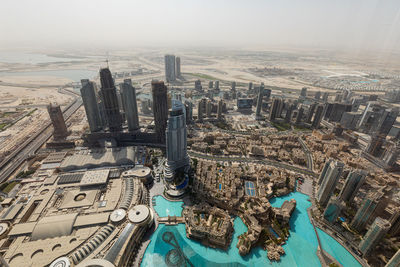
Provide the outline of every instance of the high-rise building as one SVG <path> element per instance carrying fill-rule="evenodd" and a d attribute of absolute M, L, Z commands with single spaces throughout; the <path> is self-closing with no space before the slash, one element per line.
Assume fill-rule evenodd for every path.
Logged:
<path fill-rule="evenodd" d="M 341 200 L 345 201 L 346 202 L 352 202 L 359 189 L 363 184 L 366 178 L 367 174 L 367 172 L 363 170 L 353 170 L 348 174 L 345 182 L 339 196 Z"/>
<path fill-rule="evenodd" d="M 331 161 L 328 166 L 326 170 L 325 174 L 318 189 L 316 198 L 321 206 L 325 206 L 328 202 L 334 191 L 336 187 L 336 185 L 343 171 L 344 164 L 341 162 L 335 161 Z"/>
<path fill-rule="evenodd" d="M 223 118 L 222 116 L 223 102 L 222 100 L 219 100 L 217 110 L 217 118 L 218 120 L 222 120 Z"/>
<path fill-rule="evenodd" d="M 122 94 L 123 98 L 124 109 L 129 131 L 135 131 L 139 129 L 139 121 L 137 104 L 136 93 L 136 89 L 132 86 L 132 82 L 131 79 L 125 79 L 123 83 L 120 84 Z"/>
<path fill-rule="evenodd" d="M 167 88 L 163 81 L 152 81 L 152 85 L 153 107 L 153 113 L 154 117 L 155 127 L 157 138 L 159 143 L 165 143 L 165 131 L 167 126 L 168 112 L 168 103 Z"/>
<path fill-rule="evenodd" d="M 186 114 L 186 124 L 190 124 L 193 120 L 193 103 L 190 101 L 186 100 L 185 102 Z"/>
<path fill-rule="evenodd" d="M 234 80 L 231 84 L 231 89 L 232 91 L 236 91 L 236 83 Z"/>
<path fill-rule="evenodd" d="M 211 101 L 209 100 L 208 99 L 206 106 L 206 115 L 207 117 L 211 117 L 212 110 L 212 106 L 213 106 Z"/>
<path fill-rule="evenodd" d="M 219 83 L 219 81 L 215 81 L 214 84 L 214 89 L 219 90 L 220 90 Z"/>
<path fill-rule="evenodd" d="M 385 150 L 382 157 L 382 161 L 389 167 L 392 167 L 396 165 L 398 157 L 400 153 L 400 148 L 398 143 L 390 142 L 388 142 L 386 146 Z"/>
<path fill-rule="evenodd" d="M 310 105 L 308 115 L 307 113 L 307 118 L 306 122 L 309 123 L 313 122 L 312 121 L 313 116 L 316 108 L 318 104 L 316 103 L 314 103 Z"/>
<path fill-rule="evenodd" d="M 205 109 L 206 103 L 206 99 L 201 99 L 198 103 L 198 121 L 200 122 L 204 121 L 203 120 Z"/>
<path fill-rule="evenodd" d="M 332 197 L 329 201 L 324 211 L 324 213 L 323 215 L 326 220 L 332 223 L 334 223 L 337 219 L 343 207 L 341 200 L 334 197 Z"/>
<path fill-rule="evenodd" d="M 102 128 L 102 123 L 96 95 L 96 84 L 86 79 L 82 79 L 84 80 L 81 80 L 82 87 L 80 90 L 85 110 L 85 111 L 89 126 L 91 132 L 96 132 L 101 130 Z"/>
<path fill-rule="evenodd" d="M 176 80 L 175 65 L 175 56 L 173 55 L 165 55 L 164 59 L 165 61 L 165 73 L 166 81 L 168 82 L 172 82 Z"/>
<path fill-rule="evenodd" d="M 379 102 L 375 101 L 369 101 L 364 110 L 360 119 L 357 127 L 358 127 L 360 131 L 362 131 L 366 133 L 374 133 L 378 131 L 381 120 L 384 116 L 385 111 L 386 111 L 385 107 L 380 104 Z"/>
<path fill-rule="evenodd" d="M 195 90 L 199 91 L 203 91 L 202 88 L 201 82 L 199 79 L 195 81 Z"/>
<path fill-rule="evenodd" d="M 278 117 L 279 106 L 281 102 L 281 100 L 277 98 L 274 98 L 272 102 L 272 105 L 270 109 L 270 121 L 274 121 Z"/>
<path fill-rule="evenodd" d="M 351 104 L 341 103 L 327 103 L 326 106 L 326 111 L 324 115 L 325 119 L 327 119 L 332 122 L 340 122 L 344 113 L 346 112 L 350 112 L 352 110 L 352 106 Z"/>
<path fill-rule="evenodd" d="M 340 121 L 340 123 L 343 127 L 344 128 L 352 130 L 356 130 L 357 125 L 360 119 L 362 114 L 359 112 L 344 112 Z"/>
<path fill-rule="evenodd" d="M 300 96 L 304 98 L 307 96 L 307 88 L 305 87 L 304 86 L 301 90 Z"/>
<path fill-rule="evenodd" d="M 375 193 L 368 195 L 365 199 L 362 204 L 357 211 L 350 225 L 352 228 L 358 231 L 362 231 L 370 220 L 373 218 L 375 210 L 379 203 L 382 196 L 382 193 L 379 192 L 375 192 Z"/>
<path fill-rule="evenodd" d="M 296 106 L 295 104 L 290 104 L 289 102 L 289 105 L 285 115 L 285 122 L 289 123 L 290 122 L 291 122 L 293 110 L 295 110 Z"/>
<path fill-rule="evenodd" d="M 387 136 L 390 131 L 392 128 L 398 116 L 399 112 L 400 111 L 396 108 L 392 108 L 394 109 L 388 109 L 383 112 L 383 114 L 379 120 L 379 122 L 377 128 L 377 132 L 386 136 Z"/>
<path fill-rule="evenodd" d="M 181 62 L 180 57 L 176 57 L 175 72 L 176 77 L 181 77 Z"/>
<path fill-rule="evenodd" d="M 262 118 L 261 116 L 261 112 L 263 97 L 264 90 L 264 86 L 262 86 L 264 85 L 260 86 L 257 102 L 256 109 L 256 119 L 258 120 Z"/>
<path fill-rule="evenodd" d="M 379 157 L 381 155 L 383 143 L 384 143 L 385 137 L 381 135 L 375 134 L 371 136 L 371 139 L 366 148 L 366 152 L 371 155 L 375 157 Z"/>
<path fill-rule="evenodd" d="M 248 88 L 249 91 L 253 89 L 253 84 L 254 83 L 250 82 L 249 81 Z"/>
<path fill-rule="evenodd" d="M 211 89 L 213 88 L 213 81 L 209 81 L 209 83 L 208 88 Z"/>
<path fill-rule="evenodd" d="M 319 128 L 321 122 L 323 117 L 324 107 L 323 105 L 318 105 L 316 111 L 312 124 L 312 127 L 317 129 L 318 128 Z"/>
<path fill-rule="evenodd" d="M 342 102 L 343 98 L 343 94 L 339 92 L 340 93 L 336 93 L 335 96 L 334 102 L 338 102 L 338 103 Z"/>
<path fill-rule="evenodd" d="M 68 135 L 68 131 L 65 122 L 60 106 L 58 104 L 54 104 L 50 103 L 47 107 L 48 113 L 50 117 L 54 129 L 53 134 L 54 140 L 61 140 L 65 139 Z"/>
<path fill-rule="evenodd" d="M 102 105 L 103 105 L 106 118 L 107 125 L 110 131 L 114 132 L 122 130 L 122 118 L 119 107 L 116 88 L 114 84 L 114 80 L 110 71 L 107 67 L 100 70 L 101 93 Z"/>
<path fill-rule="evenodd" d="M 321 97 L 321 91 L 317 91 L 315 94 L 315 97 L 313 97 L 317 100 L 319 100 Z"/>
<path fill-rule="evenodd" d="M 182 169 L 188 169 L 190 165 L 189 164 L 189 158 L 187 152 L 187 136 L 186 121 L 185 116 L 183 110 L 183 106 L 181 102 L 174 100 L 172 104 L 172 108 L 169 112 L 168 124 L 166 131 L 166 147 L 167 155 L 166 174 L 165 178 L 167 182 L 172 182 L 173 179 L 177 170 Z"/>
<path fill-rule="evenodd" d="M 324 92 L 322 96 L 322 100 L 325 102 L 329 101 L 328 100 L 329 94 L 328 92 Z"/>
<path fill-rule="evenodd" d="M 386 220 L 379 217 L 377 217 L 366 234 L 365 235 L 359 245 L 359 249 L 363 254 L 365 256 L 369 254 L 376 246 L 381 240 L 390 228 L 390 223 Z"/>
<path fill-rule="evenodd" d="M 301 105 L 298 109 L 296 120 L 297 121 L 294 123 L 299 124 L 302 122 L 304 111 L 304 107 Z"/>
<path fill-rule="evenodd" d="M 386 267 L 396 267 L 400 266 L 400 250 L 398 250 L 395 254 L 385 266 Z"/>
<path fill-rule="evenodd" d="M 392 236 L 396 236 L 400 234 L 400 207 L 396 207 L 393 212 L 389 220 L 389 221 L 391 224 L 391 229 L 389 230 L 389 234 Z"/>
<path fill-rule="evenodd" d="M 320 185 L 324 179 L 329 168 L 330 164 L 332 161 L 332 159 L 328 159 L 325 163 L 323 168 L 319 176 L 317 184 Z"/>

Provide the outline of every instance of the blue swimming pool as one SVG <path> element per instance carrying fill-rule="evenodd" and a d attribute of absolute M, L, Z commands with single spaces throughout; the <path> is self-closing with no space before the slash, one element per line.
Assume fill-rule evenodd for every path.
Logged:
<path fill-rule="evenodd" d="M 187 238 L 184 224 L 180 224 L 176 226 L 170 226 L 160 225 L 152 236 L 151 241 L 146 250 L 141 266 L 149 267 L 152 266 L 167 266 L 166 259 L 177 262 L 189 260 L 195 266 L 204 266 L 208 267 L 227 266 L 321 266 L 318 258 L 315 253 L 318 245 L 314 230 L 308 218 L 307 209 L 311 204 L 308 200 L 308 196 L 297 192 L 284 196 L 270 200 L 273 207 L 280 207 L 285 200 L 296 199 L 297 205 L 290 222 L 291 225 L 290 236 L 284 247 L 286 254 L 282 257 L 280 262 L 270 262 L 267 258 L 267 252 L 259 248 L 253 249 L 250 255 L 243 257 L 240 256 L 236 247 L 239 235 L 247 231 L 247 228 L 240 218 L 235 218 L 234 223 L 234 231 L 233 239 L 227 251 L 205 247 L 198 242 Z M 350 253 L 331 237 L 322 231 L 318 230 L 321 240 L 324 249 L 333 256 L 344 266 L 361 266 L 352 256 Z M 170 202 L 161 197 L 156 197 L 156 210 L 159 214 L 180 215 L 183 202 Z M 164 240 L 166 236 L 174 240 L 168 243 Z"/>
<path fill-rule="evenodd" d="M 181 216 L 182 211 L 183 209 L 182 204 L 183 206 L 183 202 L 179 201 L 170 201 L 166 200 L 163 196 L 159 195 L 153 198 L 155 202 L 155 204 L 154 208 L 158 215 L 158 216 L 162 217 L 173 216 Z"/>

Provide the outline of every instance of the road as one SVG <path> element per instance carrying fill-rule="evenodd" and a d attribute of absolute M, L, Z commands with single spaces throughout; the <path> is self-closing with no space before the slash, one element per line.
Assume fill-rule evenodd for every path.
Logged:
<path fill-rule="evenodd" d="M 314 170 L 313 163 L 313 159 L 312 155 L 304 141 L 300 136 L 298 139 L 302 147 L 307 159 L 307 168 L 311 171 L 313 172 Z"/>
<path fill-rule="evenodd" d="M 281 162 L 273 161 L 265 159 L 250 158 L 238 157 L 229 157 L 210 155 L 199 153 L 192 151 L 188 151 L 188 154 L 192 157 L 215 161 L 230 162 L 250 162 L 267 165 L 290 170 L 315 177 L 317 176 L 315 173 L 307 169 L 305 169 L 295 166 L 287 164 Z"/>
<path fill-rule="evenodd" d="M 53 132 L 53 129 L 50 122 L 48 122 L 35 134 L 28 139 L 14 151 L 3 160 L 0 164 L 0 183 L 4 182 L 29 156 L 34 154 L 51 136 Z M 70 105 L 65 108 L 63 112 L 65 120 L 67 120 L 82 104 L 82 99 L 75 99 Z"/>

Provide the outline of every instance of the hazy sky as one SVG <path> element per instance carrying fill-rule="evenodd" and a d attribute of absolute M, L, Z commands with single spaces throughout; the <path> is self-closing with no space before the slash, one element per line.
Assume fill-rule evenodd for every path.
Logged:
<path fill-rule="evenodd" d="M 400 50 L 400 0 L 0 0 L 0 48 L 25 46 L 46 47 L 69 46 L 73 47 L 88 46 L 103 48 L 139 46 L 234 46 L 291 46 L 336 47 L 358 49 Z"/>

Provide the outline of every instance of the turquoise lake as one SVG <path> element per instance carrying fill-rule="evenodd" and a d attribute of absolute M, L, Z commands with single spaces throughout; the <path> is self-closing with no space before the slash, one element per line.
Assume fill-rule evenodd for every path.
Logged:
<path fill-rule="evenodd" d="M 223 266 L 321 266 L 316 253 L 318 245 L 316 236 L 307 214 L 307 208 L 312 205 L 308 200 L 308 196 L 297 192 L 270 200 L 272 207 L 280 207 L 285 200 L 296 199 L 297 203 L 296 209 L 290 221 L 290 236 L 287 242 L 283 247 L 287 253 L 281 257 L 281 262 L 270 262 L 267 257 L 267 252 L 259 248 L 253 249 L 249 255 L 245 257 L 240 256 L 236 247 L 239 235 L 247 231 L 247 228 L 240 218 L 235 218 L 234 223 L 234 233 L 232 241 L 227 251 L 205 247 L 198 242 L 187 238 L 184 224 L 180 224 L 176 226 L 167 226 L 160 224 L 156 231 L 152 236 L 151 241 L 145 252 L 141 266 L 147 267 L 154 266 L 168 266 L 165 259 L 168 257 L 170 261 L 178 266 L 189 266 L 188 261 L 194 266 L 208 266 L 212 267 Z M 340 262 L 344 266 L 361 266 L 353 256 L 335 240 L 320 229 L 318 229 L 323 248 Z M 182 206 L 183 202 L 172 202 L 165 200 L 162 196 L 158 196 L 154 199 L 156 203 L 155 210 L 161 216 L 173 215 L 180 216 L 182 211 Z M 174 237 L 174 241 L 168 243 L 163 240 L 163 236 L 166 232 Z M 182 264 L 182 257 L 176 256 L 180 253 L 183 253 L 187 260 L 185 265 Z"/>

